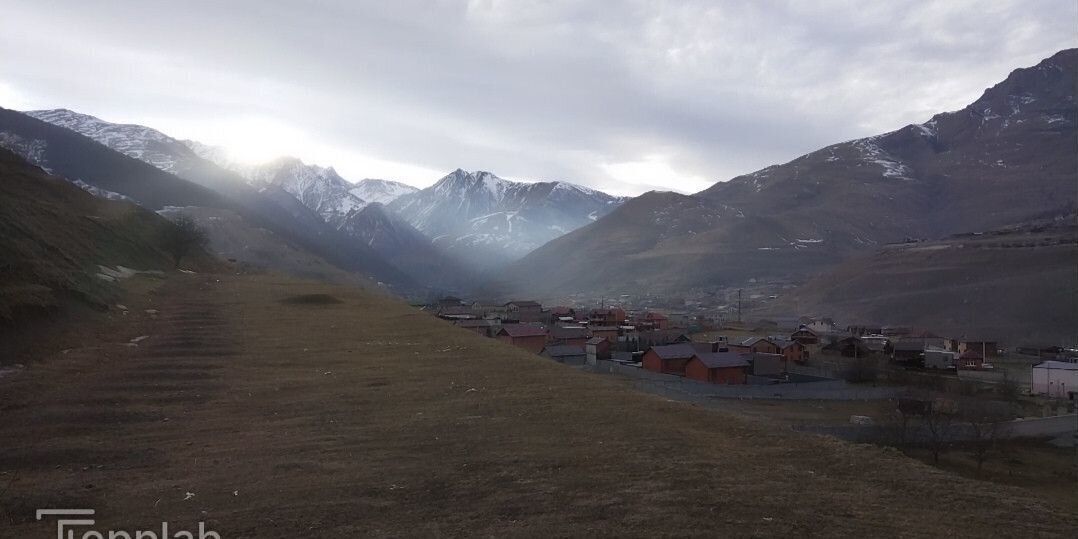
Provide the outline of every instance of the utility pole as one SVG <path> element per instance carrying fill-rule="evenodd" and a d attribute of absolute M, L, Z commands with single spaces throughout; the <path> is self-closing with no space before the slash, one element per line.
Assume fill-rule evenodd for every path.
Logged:
<path fill-rule="evenodd" d="M 737 304 L 738 322 L 741 323 L 742 321 L 742 289 L 738 289 L 738 299 Z"/>

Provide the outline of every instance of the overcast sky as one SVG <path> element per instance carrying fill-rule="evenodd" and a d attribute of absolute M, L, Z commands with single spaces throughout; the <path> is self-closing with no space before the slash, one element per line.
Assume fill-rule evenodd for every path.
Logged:
<path fill-rule="evenodd" d="M 65 107 L 113 121 L 145 124 L 177 137 L 224 145 L 249 161 L 286 153 L 336 169 L 349 180 L 380 176 L 425 187 L 454 168 L 489 170 L 504 177 L 526 180 L 567 180 L 625 195 L 657 188 L 692 192 L 839 141 L 888 131 L 966 105 L 1017 67 L 1031 65 L 1061 49 L 1078 46 L 1078 1 L 1066 0 L 897 2 L 869 0 L 792 2 L 439 1 L 93 1 L 5 0 L 0 26 L 0 106 L 22 110 Z"/>

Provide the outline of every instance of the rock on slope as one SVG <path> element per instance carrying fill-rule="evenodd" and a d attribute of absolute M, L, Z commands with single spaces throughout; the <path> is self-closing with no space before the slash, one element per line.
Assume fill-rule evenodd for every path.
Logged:
<path fill-rule="evenodd" d="M 480 267 L 489 268 L 520 257 L 550 240 L 598 219 L 618 206 L 622 199 L 580 186 L 563 182 L 524 183 L 507 181 L 485 171 L 469 172 L 458 169 L 428 188 L 397 198 L 388 206 L 452 254 L 468 259 Z"/>
<path fill-rule="evenodd" d="M 904 238 L 936 238 L 959 232 L 991 229 L 1053 211 L 1066 212 L 1075 206 L 1075 184 L 1078 167 L 1074 81 L 1078 73 L 1078 50 L 1065 50 L 1031 68 L 1019 69 L 964 110 L 937 115 L 925 124 L 909 126 L 887 134 L 833 145 L 783 164 L 729 180 L 691 197 L 651 193 L 631 202 L 592 225 L 555 240 L 510 266 L 489 288 L 511 294 L 542 295 L 577 292 L 627 292 L 644 285 L 668 292 L 737 285 L 750 279 L 800 281 L 849 257 Z M 565 263 L 584 256 L 589 262 Z"/>

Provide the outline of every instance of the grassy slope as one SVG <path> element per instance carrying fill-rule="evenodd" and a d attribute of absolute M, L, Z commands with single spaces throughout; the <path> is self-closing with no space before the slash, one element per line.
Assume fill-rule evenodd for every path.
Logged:
<path fill-rule="evenodd" d="M 397 302 L 348 289 L 267 277 L 179 276 L 163 290 L 131 300 L 133 316 L 104 335 L 118 343 L 140 334 L 152 335 L 134 351 L 101 355 L 70 352 L 5 383 L 0 399 L 0 434 L 11 442 L 0 447 L 0 478 L 16 478 L 0 489 L 0 520 L 22 535 L 48 531 L 30 516 L 34 507 L 87 506 L 98 508 L 98 522 L 126 525 L 206 520 L 224 536 L 647 536 L 1049 536 L 1072 536 L 1078 525 L 1075 509 L 1040 499 L 1023 490 L 959 478 L 889 451 L 799 434 L 635 392 L 610 379 L 591 376 L 450 326 Z M 310 294 L 330 294 L 342 302 L 281 301 Z M 142 307 L 160 309 L 160 319 L 145 319 Z"/>
<path fill-rule="evenodd" d="M 75 298 L 92 304 L 98 303 L 109 294 L 109 287 L 93 275 L 98 272 L 97 264 L 112 266 L 121 265 L 141 270 L 170 268 L 172 264 L 165 254 L 155 247 L 155 235 L 165 222 L 162 218 L 133 204 L 102 200 L 61 179 L 49 176 L 5 150 L 0 150 L 0 322 L 9 321 L 23 309 L 52 309 L 65 298 Z"/>

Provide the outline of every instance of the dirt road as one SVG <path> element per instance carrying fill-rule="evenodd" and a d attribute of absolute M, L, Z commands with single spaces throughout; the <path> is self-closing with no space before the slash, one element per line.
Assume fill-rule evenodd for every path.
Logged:
<path fill-rule="evenodd" d="M 270 277 L 183 276 L 130 300 L 130 314 L 78 349 L 52 355 L 0 383 L 0 537 L 53 537 L 56 528 L 33 518 L 34 509 L 52 507 L 96 508 L 97 529 L 153 528 L 168 520 L 177 529 L 202 521 L 225 537 L 484 536 L 1030 536 L 1075 536 L 1078 509 L 1044 502 L 1022 490 L 955 477 L 892 452 L 753 424 L 728 415 L 633 392 L 617 381 L 591 376 L 450 326 L 399 303 L 347 289 Z M 130 339 L 149 335 L 132 347 Z"/>

